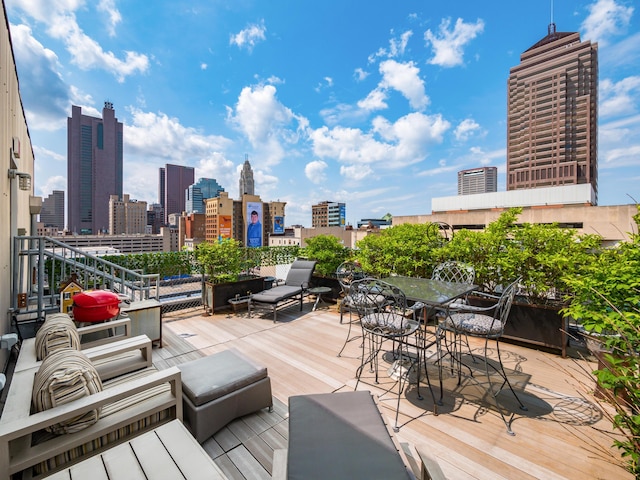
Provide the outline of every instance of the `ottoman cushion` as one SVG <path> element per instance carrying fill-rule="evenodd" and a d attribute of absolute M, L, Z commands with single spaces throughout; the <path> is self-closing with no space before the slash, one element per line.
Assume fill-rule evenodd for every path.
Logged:
<path fill-rule="evenodd" d="M 178 365 L 181 372 L 183 392 L 195 406 L 200 406 L 247 386 L 267 377 L 267 368 L 256 364 L 236 350 L 230 349 L 202 358 Z"/>

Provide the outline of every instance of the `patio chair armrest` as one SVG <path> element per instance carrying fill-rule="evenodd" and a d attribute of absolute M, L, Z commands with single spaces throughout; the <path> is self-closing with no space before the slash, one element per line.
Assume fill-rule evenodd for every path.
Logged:
<path fill-rule="evenodd" d="M 131 318 L 122 318 L 114 320 L 95 324 L 83 327 L 77 329 L 81 341 L 82 349 L 103 345 L 104 344 L 131 337 Z M 119 327 L 123 327 L 124 331 L 122 334 L 114 334 L 111 336 L 95 340 L 83 341 L 83 337 L 100 332 L 114 330 Z"/>
<path fill-rule="evenodd" d="M 182 391 L 180 370 L 175 366 L 165 370 L 154 372 L 144 377 L 125 382 L 102 391 L 44 411 L 1 423 L 0 428 L 0 478 L 6 478 L 65 452 L 138 421 L 152 414 L 164 411 L 168 412 L 167 421 L 176 418 L 182 420 Z M 85 413 L 135 396 L 142 396 L 142 400 L 104 418 L 100 418 L 96 423 L 84 429 L 74 433 L 58 435 L 35 445 L 31 444 L 32 435 L 45 428 L 76 417 Z M 166 383 L 169 387 L 161 392 L 157 392 L 157 387 Z M 132 437 L 144 432 L 144 428 L 128 436 Z"/>
<path fill-rule="evenodd" d="M 416 450 L 421 461 L 420 480 L 447 480 L 439 464 L 431 455 L 427 453 L 425 448 L 419 445 Z"/>

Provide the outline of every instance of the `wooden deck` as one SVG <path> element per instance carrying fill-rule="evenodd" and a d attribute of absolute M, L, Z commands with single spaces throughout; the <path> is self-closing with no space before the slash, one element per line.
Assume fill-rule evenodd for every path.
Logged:
<path fill-rule="evenodd" d="M 424 399 L 418 401 L 414 384 L 402 396 L 400 411 L 400 429 L 396 436 L 411 460 L 416 457 L 414 448 L 421 445 L 437 459 L 448 479 L 618 479 L 633 478 L 617 463 L 616 452 L 611 449 L 610 422 L 602 417 L 588 389 L 592 384 L 575 360 L 501 342 L 505 363 L 528 411 L 521 411 L 508 391 L 499 393 L 500 405 L 514 416 L 512 426 L 515 436 L 508 435 L 496 407 L 487 400 L 484 388 L 469 377 L 458 387 L 456 378 L 446 375 L 444 390 L 444 404 L 434 416 L 432 400 L 425 383 L 421 387 Z M 273 449 L 286 448 L 288 431 L 287 422 L 287 400 L 290 395 L 354 390 L 360 352 L 359 341 L 351 341 L 340 358 L 336 356 L 347 334 L 347 324 L 339 324 L 339 316 L 335 309 L 311 311 L 312 303 L 305 303 L 303 313 L 295 306 L 278 313 L 279 322 L 274 325 L 270 316 L 247 318 L 246 312 L 230 313 L 202 316 L 202 308 L 164 315 L 162 348 L 154 348 L 154 365 L 163 368 L 233 347 L 267 366 L 272 383 L 275 407 L 273 414 L 265 411 L 234 421 L 202 445 L 229 478 L 270 479 Z M 371 377 L 360 383 L 357 389 L 368 389 L 379 395 L 379 404 L 388 421 L 393 424 L 397 395 L 383 363 L 381 382 L 376 386 Z"/>

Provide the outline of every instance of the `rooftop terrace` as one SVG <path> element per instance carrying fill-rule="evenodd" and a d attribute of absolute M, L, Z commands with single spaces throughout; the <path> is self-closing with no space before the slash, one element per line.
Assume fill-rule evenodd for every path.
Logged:
<path fill-rule="evenodd" d="M 611 449 L 610 421 L 603 417 L 590 391 L 594 385 L 583 369 L 592 370 L 596 365 L 510 344 L 502 344 L 505 363 L 528 411 L 520 411 L 509 393 L 499 393 L 500 404 L 514 414 L 512 426 L 516 436 L 509 436 L 497 410 L 486 398 L 486 390 L 473 379 L 467 377 L 459 387 L 455 378 L 445 375 L 444 404 L 434 416 L 431 397 L 425 389 L 424 400 L 418 400 L 414 384 L 403 395 L 400 408 L 400 429 L 396 436 L 412 463 L 417 457 L 414 447 L 421 446 L 437 459 L 447 478 L 464 479 L 536 479 L 633 478 L 616 463 L 617 451 Z M 313 311 L 307 302 L 302 313 L 291 307 L 278 314 L 278 323 L 274 324 L 269 316 L 248 318 L 245 312 L 226 312 L 204 317 L 202 308 L 166 314 L 163 320 L 163 348 L 154 348 L 154 364 L 160 369 L 233 347 L 268 367 L 274 398 L 274 413 L 262 411 L 233 422 L 205 442 L 203 447 L 230 478 L 271 478 L 273 449 L 287 448 L 287 404 L 289 395 L 350 391 L 354 389 L 356 368 L 360 365 L 360 341 L 350 342 L 341 357 L 336 357 L 347 334 L 347 324 L 341 324 L 335 308 Z M 392 424 L 395 413 L 395 385 L 383 365 L 381 381 L 375 386 L 372 377 L 360 382 L 358 390 L 367 389 L 379 395 L 379 405 L 385 418 Z M 483 382 L 479 370 L 478 381 Z"/>

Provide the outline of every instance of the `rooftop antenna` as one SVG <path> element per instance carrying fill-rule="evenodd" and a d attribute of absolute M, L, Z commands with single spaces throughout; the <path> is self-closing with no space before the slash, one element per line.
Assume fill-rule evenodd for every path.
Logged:
<path fill-rule="evenodd" d="M 553 0 L 550 1 L 551 6 L 550 17 L 550 23 L 548 27 L 548 35 L 551 35 L 556 33 L 556 26 L 553 20 Z"/>

